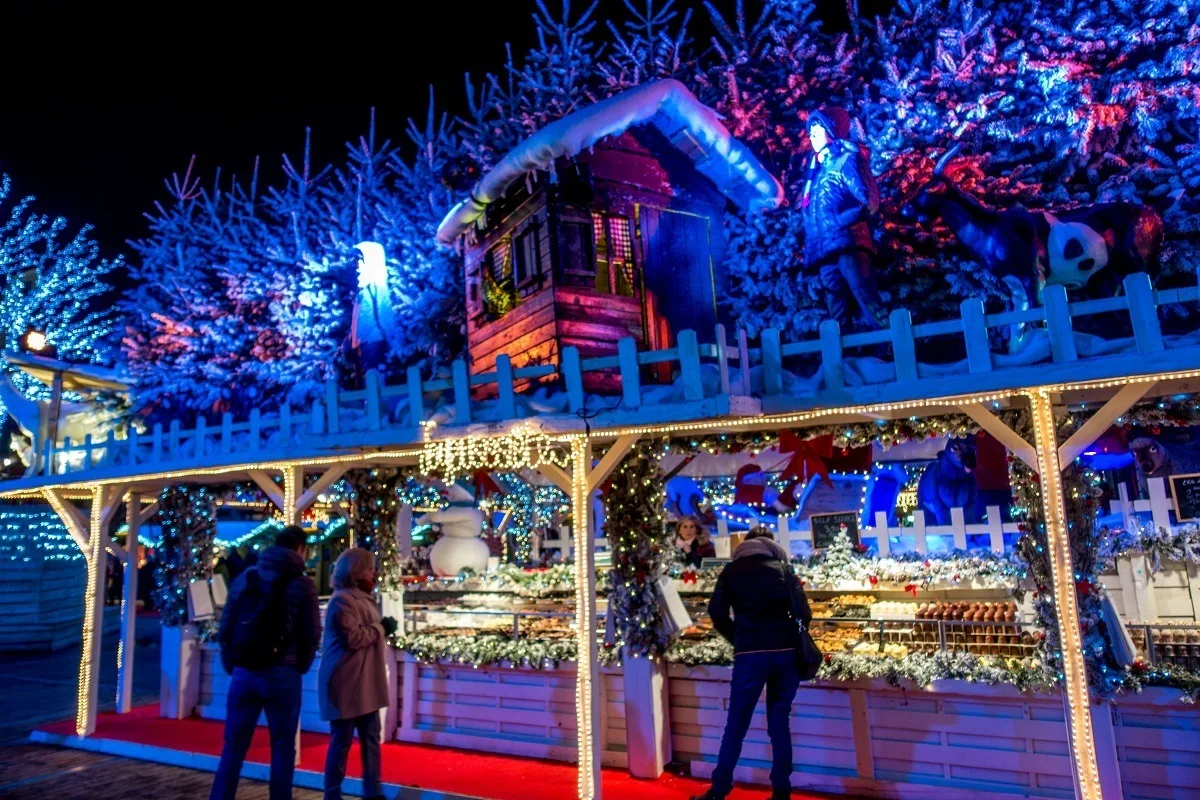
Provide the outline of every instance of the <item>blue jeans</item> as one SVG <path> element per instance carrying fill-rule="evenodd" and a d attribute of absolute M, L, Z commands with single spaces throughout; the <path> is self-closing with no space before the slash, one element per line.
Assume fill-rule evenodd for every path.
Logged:
<path fill-rule="evenodd" d="M 291 800 L 295 754 L 295 739 L 298 726 L 302 693 L 302 676 L 294 666 L 279 665 L 262 670 L 253 671 L 238 667 L 234 669 L 227 700 L 224 745 L 209 800 L 234 800 L 242 767 L 260 716 L 265 710 L 270 735 L 271 755 L 269 800 Z"/>
<path fill-rule="evenodd" d="M 794 649 L 776 652 L 748 653 L 735 655 L 727 721 L 719 753 L 717 766 L 712 776 L 712 787 L 717 793 L 728 794 L 733 788 L 733 773 L 740 756 L 744 740 L 765 685 L 767 724 L 773 758 L 770 779 L 775 790 L 790 790 L 790 780 L 793 769 L 790 724 L 791 709 L 800 681 L 796 666 Z"/>

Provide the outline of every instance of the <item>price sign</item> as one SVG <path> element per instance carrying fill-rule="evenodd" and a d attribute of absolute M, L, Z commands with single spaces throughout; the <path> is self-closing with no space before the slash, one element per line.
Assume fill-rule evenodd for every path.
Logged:
<path fill-rule="evenodd" d="M 1176 511 L 1177 521 L 1187 521 L 1200 520 L 1200 473 L 1195 474 L 1173 475 L 1169 478 Z"/>

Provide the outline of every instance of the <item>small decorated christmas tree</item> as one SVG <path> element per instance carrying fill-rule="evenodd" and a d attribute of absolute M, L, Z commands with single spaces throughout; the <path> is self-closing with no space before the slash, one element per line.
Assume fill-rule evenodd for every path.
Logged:
<path fill-rule="evenodd" d="M 187 590 L 190 584 L 197 581 L 207 581 L 212 573 L 214 540 L 216 533 L 216 506 L 214 494 L 207 487 L 177 486 L 164 489 L 159 499 L 159 516 L 162 528 L 162 545 L 154 573 L 155 580 L 154 599 L 164 625 L 175 627 L 188 622 Z"/>

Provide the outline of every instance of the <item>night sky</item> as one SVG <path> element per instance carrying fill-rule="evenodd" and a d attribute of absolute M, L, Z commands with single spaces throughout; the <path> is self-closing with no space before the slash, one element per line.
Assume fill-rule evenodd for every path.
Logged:
<path fill-rule="evenodd" d="M 123 242 L 147 233 L 143 212 L 168 197 L 162 182 L 175 171 L 182 173 L 195 153 L 198 173 L 210 182 L 215 167 L 244 176 L 260 154 L 266 181 L 278 180 L 281 151 L 300 155 L 306 126 L 312 126 L 316 165 L 340 158 L 345 142 L 366 132 L 371 106 L 375 106 L 379 136 L 401 141 L 408 116 L 424 117 L 431 83 L 440 108 L 455 114 L 464 108 L 463 72 L 478 76 L 503 66 L 505 41 L 520 55 L 534 42 L 531 0 L 507 0 L 491 3 L 430 2 L 422 11 L 432 22 L 393 11 L 403 22 L 388 21 L 380 12 L 348 4 L 319 5 L 318 10 L 244 18 L 237 11 L 193 4 L 181 23 L 131 15 L 123 22 L 109 14 L 90 17 L 56 4 L 34 16 L 0 12 L 10 43 L 40 44 L 35 51 L 6 47 L 0 51 L 4 80 L 0 98 L 0 170 L 14 178 L 14 195 L 36 195 L 41 213 L 67 216 L 73 226 L 91 222 L 107 256 L 129 251 Z M 690 30 L 697 41 L 708 41 L 712 33 L 703 10 L 695 12 Z M 845 2 L 828 0 L 830 24 L 844 24 Z M 601 11 L 622 12 L 622 0 L 601 0 Z M 718 0 L 717 6 L 731 9 L 734 2 Z"/>

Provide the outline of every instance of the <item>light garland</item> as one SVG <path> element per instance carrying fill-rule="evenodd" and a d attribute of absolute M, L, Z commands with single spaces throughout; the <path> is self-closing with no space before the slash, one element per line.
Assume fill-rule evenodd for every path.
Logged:
<path fill-rule="evenodd" d="M 577 730 L 579 750 L 578 800 L 594 800 L 600 792 L 596 753 L 595 722 L 598 710 L 598 694 L 594 690 L 593 664 L 596 660 L 597 645 L 595 638 L 596 596 L 592 553 L 593 543 L 588 523 L 588 506 L 590 498 L 587 487 L 592 451 L 590 439 L 585 435 L 571 440 L 572 484 L 572 521 L 576 531 L 575 571 L 577 644 L 578 649 L 576 693 Z"/>
<path fill-rule="evenodd" d="M 104 524 L 103 511 L 105 491 L 97 488 L 92 497 L 90 515 L 87 566 L 87 583 L 85 611 L 82 631 L 81 652 L 77 701 L 76 731 L 78 736 L 86 736 L 94 731 L 96 706 L 98 699 L 98 681 L 93 679 L 93 670 L 99 668 L 96 646 L 103 612 L 103 600 L 102 585 L 106 555 L 103 543 Z"/>
<path fill-rule="evenodd" d="M 484 469 L 490 472 L 516 472 L 526 468 L 536 469 L 544 464 L 566 469 L 571 459 L 562 442 L 554 440 L 527 423 L 516 427 L 507 434 L 500 436 L 476 436 L 428 441 L 420 452 L 419 471 L 425 475 L 437 475 L 449 481 Z"/>
<path fill-rule="evenodd" d="M 532 549 L 532 539 L 535 529 L 549 526 L 556 515 L 570 513 L 570 497 L 555 486 L 531 486 L 514 473 L 496 475 L 496 479 L 503 489 L 503 493 L 485 498 L 479 502 L 479 508 L 490 521 L 493 512 L 499 510 L 509 511 L 510 516 L 504 534 L 512 534 L 516 547 L 515 558 L 517 562 L 524 563 L 530 560 Z"/>
<path fill-rule="evenodd" d="M 1102 796 L 1091 719 L 1087 672 L 1080 630 L 1080 618 L 1076 598 L 1075 578 L 1071 558 L 1070 536 L 1065 515 L 1062 474 L 1058 458 L 1058 439 L 1051 398 L 1046 388 L 1029 393 L 1039 467 L 1039 474 L 1053 582 L 1053 591 L 1063 645 L 1062 651 L 1065 689 L 1070 717 L 1069 730 L 1078 778 L 1078 787 L 1083 800 L 1102 800 Z"/>
<path fill-rule="evenodd" d="M 10 509 L 0 510 L 0 560 L 28 562 L 75 562 L 85 558 L 56 512 L 32 509 Z"/>

